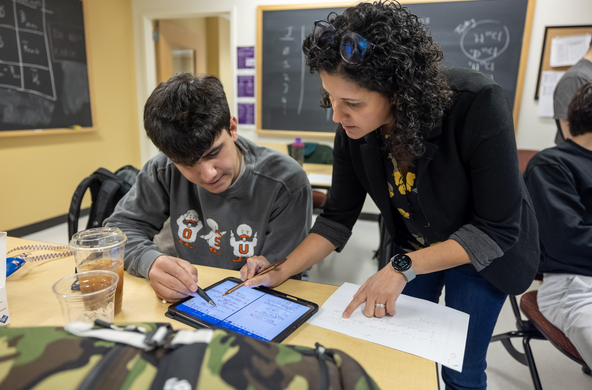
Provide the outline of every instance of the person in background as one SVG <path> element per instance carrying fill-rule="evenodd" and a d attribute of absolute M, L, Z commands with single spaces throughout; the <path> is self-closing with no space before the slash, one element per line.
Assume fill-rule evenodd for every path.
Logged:
<path fill-rule="evenodd" d="M 161 152 L 145 164 L 137 178 L 137 182 L 119 203 L 113 213 L 105 222 L 106 226 L 119 227 L 127 236 L 124 262 L 126 270 L 134 275 L 148 278 L 157 296 L 165 301 L 175 301 L 196 294 L 197 270 L 192 264 L 239 270 L 249 256 L 264 255 L 274 261 L 284 258 L 308 234 L 312 217 L 312 196 L 308 178 L 297 162 L 287 155 L 257 145 L 237 134 L 237 119 L 231 115 L 222 85 L 214 76 L 195 77 L 187 73 L 180 73 L 158 86 L 147 100 L 144 111 L 144 125 L 148 136 Z M 171 232 L 178 257 L 169 256 L 160 251 L 152 239 L 162 228 L 169 215 Z"/>
<path fill-rule="evenodd" d="M 524 176 L 538 217 L 541 246 L 541 259 L 539 271 L 543 273 L 543 282 L 538 291 L 537 298 L 539 309 L 546 319 L 562 331 L 572 342 L 588 366 L 592 368 L 592 79 L 578 89 L 569 105 L 567 117 L 572 138 L 559 145 L 542 151 L 531 158 L 527 166 Z"/>
<path fill-rule="evenodd" d="M 366 317 L 396 315 L 396 301 L 401 293 L 437 302 L 445 285 L 446 305 L 469 314 L 470 320 L 462 373 L 443 367 L 442 377 L 448 389 L 486 389 L 486 353 L 497 318 L 507 294 L 519 294 L 529 287 L 538 268 L 539 251 L 536 219 L 519 169 L 511 106 L 502 88 L 486 75 L 463 69 L 441 69 L 442 51 L 429 35 L 420 19 L 394 1 L 364 2 L 314 23 L 313 33 L 304 39 L 303 48 L 310 71 L 319 74 L 322 81 L 322 107 L 333 109 L 333 121 L 339 124 L 335 138 L 332 184 L 326 205 L 306 239 L 291 253 L 284 264 L 261 276 L 253 276 L 268 263 L 262 255 L 249 259 L 241 272 L 248 286 L 277 286 L 289 277 L 310 267 L 335 250 L 340 251 L 346 244 L 368 193 L 372 197 L 383 217 L 395 249 L 392 261 L 365 282 L 343 313 L 346 319 L 363 303 Z"/>
<path fill-rule="evenodd" d="M 591 40 L 589 49 L 583 57 L 565 73 L 559 81 L 555 89 L 553 98 L 554 110 L 554 117 L 557 123 L 558 131 L 555 140 L 555 144 L 558 145 L 571 137 L 569 125 L 567 118 L 568 105 L 577 90 L 588 81 L 592 79 L 592 42 Z"/>

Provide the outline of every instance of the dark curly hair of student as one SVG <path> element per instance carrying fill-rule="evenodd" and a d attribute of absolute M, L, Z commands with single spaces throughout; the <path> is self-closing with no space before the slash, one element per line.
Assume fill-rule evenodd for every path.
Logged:
<path fill-rule="evenodd" d="M 197 77 L 187 73 L 179 73 L 158 85 L 147 100 L 144 110 L 144 126 L 148 136 L 157 148 L 161 151 L 175 163 L 187 166 L 193 166 L 213 144 L 224 129 L 230 133 L 230 122 L 231 116 L 226 96 L 220 81 L 214 76 L 205 76 Z"/>
<path fill-rule="evenodd" d="M 355 32 L 377 46 L 358 64 L 349 64 L 342 60 L 339 49 L 340 40 L 335 38 L 327 50 L 319 50 L 313 42 L 313 34 L 308 35 L 303 43 L 303 49 L 311 73 L 322 72 L 343 77 L 361 87 L 381 94 L 390 100 L 393 117 L 392 124 L 380 130 L 388 136 L 386 146 L 396 158 L 413 158 L 421 156 L 425 152 L 424 139 L 427 132 L 440 123 L 446 109 L 450 105 L 452 92 L 439 71 L 439 64 L 443 58 L 443 52 L 427 32 L 420 19 L 395 1 L 379 1 L 372 3 L 362 3 L 347 9 L 340 15 L 333 13 L 329 14 L 327 21 L 337 29 L 346 32 Z M 325 108 L 331 107 L 328 93 L 322 91 L 321 106 Z"/>

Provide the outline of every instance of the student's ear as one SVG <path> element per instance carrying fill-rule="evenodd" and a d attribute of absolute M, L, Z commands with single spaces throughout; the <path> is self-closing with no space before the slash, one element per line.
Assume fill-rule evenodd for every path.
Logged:
<path fill-rule="evenodd" d="M 238 138 L 238 134 L 237 129 L 238 131 L 237 122 L 237 118 L 233 116 L 231 116 L 230 121 L 230 125 L 229 129 L 231 137 L 232 138 L 234 142 L 236 142 Z"/>

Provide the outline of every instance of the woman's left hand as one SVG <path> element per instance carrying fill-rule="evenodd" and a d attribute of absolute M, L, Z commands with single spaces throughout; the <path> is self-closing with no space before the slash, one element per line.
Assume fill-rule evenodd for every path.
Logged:
<path fill-rule="evenodd" d="M 348 318 L 362 303 L 366 303 L 364 311 L 364 316 L 369 317 L 374 316 L 380 318 L 387 314 L 391 315 L 395 315 L 395 303 L 406 284 L 407 280 L 404 275 L 395 271 L 388 262 L 384 268 L 369 278 L 360 288 L 355 295 L 353 299 L 342 314 L 343 318 Z M 384 304 L 386 307 L 376 307 L 375 304 Z"/>

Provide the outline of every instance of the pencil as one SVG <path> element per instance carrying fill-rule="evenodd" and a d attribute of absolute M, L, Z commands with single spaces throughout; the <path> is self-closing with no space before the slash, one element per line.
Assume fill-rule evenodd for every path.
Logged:
<path fill-rule="evenodd" d="M 269 265 L 256 275 L 257 276 L 263 275 L 264 274 L 274 269 L 284 263 L 288 258 L 283 259 Z M 246 280 L 233 287 L 221 295 L 224 296 L 231 293 L 235 291 L 241 287 L 245 284 Z"/>

